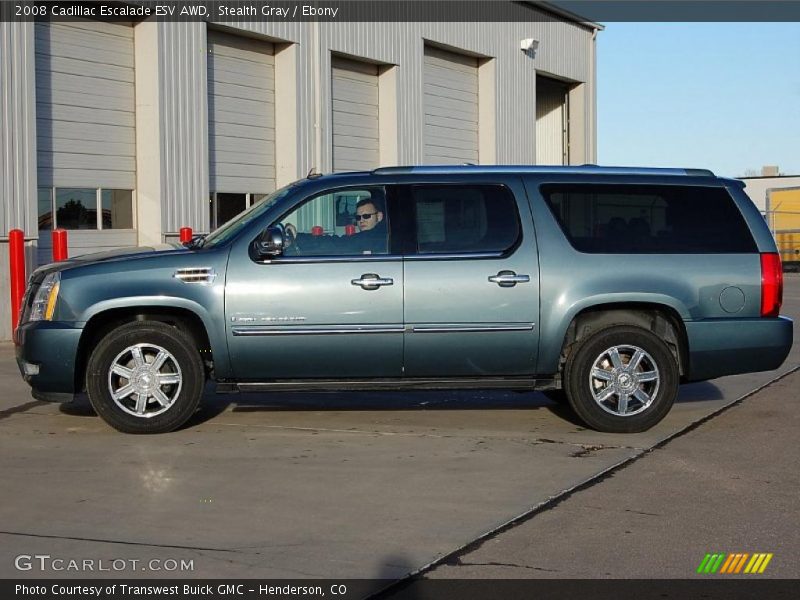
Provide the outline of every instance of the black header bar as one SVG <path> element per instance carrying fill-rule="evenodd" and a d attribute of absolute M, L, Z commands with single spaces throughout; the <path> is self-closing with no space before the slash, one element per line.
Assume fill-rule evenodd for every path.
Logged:
<path fill-rule="evenodd" d="M 623 597 L 639 600 L 682 600 L 698 598 L 705 600 L 726 600 L 755 599 L 787 600 L 796 598 L 797 582 L 792 580 L 751 579 L 749 574 L 725 579 L 700 577 L 680 580 L 558 579 L 495 580 L 434 579 L 414 578 L 392 583 L 388 580 L 320 579 L 288 580 L 228 579 L 165 579 L 161 580 L 105 579 L 60 579 L 0 580 L 0 594 L 7 599 L 68 600 L 83 600 L 92 598 L 106 600 L 173 599 L 280 600 L 363 600 L 528 600 L 618 600 Z"/>
<path fill-rule="evenodd" d="M 7 0 L 0 2 L 0 20 L 21 22 L 43 19 L 66 21 L 84 18 L 123 21 L 150 19 L 179 22 L 206 21 L 221 23 L 248 22 L 525 22 L 564 20 L 583 22 L 591 27 L 596 23 L 619 22 L 764 22 L 800 21 L 800 0 L 572 0 L 548 2 L 493 0 L 375 0 L 304 1 L 262 0 L 210 1 L 191 0 L 179 1 L 137 1 L 119 2 Z"/>

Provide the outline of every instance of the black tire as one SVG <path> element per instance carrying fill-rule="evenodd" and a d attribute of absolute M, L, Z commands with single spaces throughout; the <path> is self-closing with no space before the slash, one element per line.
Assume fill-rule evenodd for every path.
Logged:
<path fill-rule="evenodd" d="M 129 433 L 163 433 L 175 430 L 186 422 L 196 411 L 203 393 L 205 376 L 202 360 L 190 336 L 172 326 L 156 321 L 139 321 L 123 325 L 111 331 L 97 344 L 87 363 L 86 382 L 87 393 L 92 406 L 101 418 L 118 431 Z M 110 372 L 113 364 L 117 360 L 117 368 L 126 368 L 121 363 L 129 356 L 128 366 L 133 374 L 137 363 L 131 349 L 139 346 L 139 355 L 148 366 L 160 355 L 158 347 L 170 355 L 160 369 L 144 373 L 147 382 L 157 378 L 177 375 L 178 383 L 159 385 L 160 398 L 168 400 L 166 409 L 155 396 L 150 400 L 145 393 L 144 410 L 149 411 L 152 416 L 137 416 L 126 411 L 112 398 L 111 386 L 120 391 L 133 382 L 134 375 L 128 380 Z M 120 399 L 119 404 L 136 413 L 138 395 L 133 393 Z"/>
<path fill-rule="evenodd" d="M 650 429 L 664 418 L 671 408 L 677 395 L 679 383 L 679 369 L 674 356 L 667 345 L 658 337 L 648 330 L 636 326 L 616 325 L 599 331 L 579 342 L 567 360 L 564 372 L 564 383 L 570 405 L 580 418 L 591 428 L 602 432 L 623 433 L 641 432 Z M 590 380 L 590 375 L 596 360 L 606 374 Z M 636 354 L 636 348 L 644 352 L 637 368 L 632 369 L 628 366 Z M 611 354 L 605 353 L 617 347 L 620 367 L 614 368 Z M 601 397 L 604 392 L 610 393 L 609 399 L 596 401 L 592 389 Z M 652 399 L 648 404 L 631 394 Z M 625 397 L 628 403 L 626 416 L 619 414 L 625 407 Z M 652 373 L 657 373 L 657 380 L 651 380 Z"/>

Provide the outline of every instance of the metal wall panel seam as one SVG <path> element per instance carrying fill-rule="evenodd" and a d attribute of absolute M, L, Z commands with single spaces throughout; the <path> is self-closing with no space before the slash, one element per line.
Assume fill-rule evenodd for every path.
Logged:
<path fill-rule="evenodd" d="M 9 147 L 10 142 L 7 123 L 11 120 L 9 101 L 11 91 L 10 84 L 10 62 L 13 56 L 9 39 L 11 23 L 7 22 L 0 22 L 0 172 L 0 236 L 7 238 L 10 229 L 9 222 L 11 205 L 12 175 L 12 154 Z"/>

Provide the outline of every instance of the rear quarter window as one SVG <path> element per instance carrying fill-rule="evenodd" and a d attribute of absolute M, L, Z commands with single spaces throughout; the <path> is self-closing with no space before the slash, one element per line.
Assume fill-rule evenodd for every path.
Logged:
<path fill-rule="evenodd" d="M 571 244 L 579 251 L 589 253 L 753 253 L 758 251 L 752 235 L 743 217 L 726 189 L 713 187 L 653 185 L 546 184 L 540 188 L 544 198 Z"/>

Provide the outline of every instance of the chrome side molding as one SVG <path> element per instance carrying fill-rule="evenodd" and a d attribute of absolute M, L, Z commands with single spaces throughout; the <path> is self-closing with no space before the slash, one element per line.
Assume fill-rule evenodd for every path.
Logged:
<path fill-rule="evenodd" d="M 474 325 L 432 326 L 412 326 L 411 331 L 415 333 L 440 333 L 463 332 L 498 332 L 521 331 L 533 331 L 535 324 L 525 324 L 515 325 Z"/>
<path fill-rule="evenodd" d="M 366 325 L 344 326 L 338 326 L 334 328 L 314 327 L 301 327 L 297 326 L 281 327 L 258 326 L 246 327 L 233 327 L 231 331 L 233 336 L 241 337 L 252 336 L 275 336 L 298 335 L 341 335 L 364 334 L 381 334 L 404 333 L 404 328 L 402 324 L 391 324 L 375 326 Z"/>

